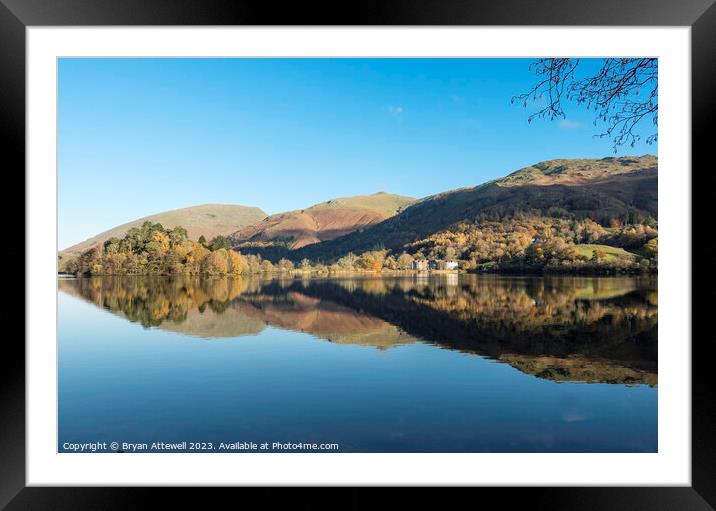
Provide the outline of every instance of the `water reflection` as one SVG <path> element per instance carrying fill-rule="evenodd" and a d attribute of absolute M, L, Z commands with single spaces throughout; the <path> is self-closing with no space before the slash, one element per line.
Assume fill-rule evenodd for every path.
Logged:
<path fill-rule="evenodd" d="M 525 373 L 549 380 L 657 385 L 657 295 L 656 278 L 594 278 L 572 277 L 539 278 L 453 275 L 446 277 L 349 277 L 329 279 L 223 279 L 140 277 L 96 277 L 85 279 L 60 279 L 59 289 L 145 326 L 211 339 L 230 338 L 259 334 L 267 325 L 307 333 L 334 343 L 357 344 L 383 349 L 414 342 L 428 342 L 443 348 L 488 357 L 508 364 Z"/>

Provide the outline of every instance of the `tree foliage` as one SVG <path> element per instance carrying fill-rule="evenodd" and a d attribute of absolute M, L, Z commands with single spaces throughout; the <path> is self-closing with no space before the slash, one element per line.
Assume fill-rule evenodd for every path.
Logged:
<path fill-rule="evenodd" d="M 327 264 L 305 258 L 298 263 L 282 257 L 275 263 L 259 254 L 241 254 L 226 246 L 227 238 L 217 237 L 206 245 L 187 239 L 186 231 L 180 227 L 165 229 L 159 224 L 145 223 L 139 228 L 130 229 L 123 239 L 110 238 L 103 245 L 94 247 L 74 258 L 60 259 L 60 271 L 84 275 L 208 275 L 212 276 L 280 273 L 325 275 L 347 272 L 411 271 L 414 260 L 433 261 L 436 267 L 443 269 L 445 261 L 459 261 L 460 269 L 477 271 L 578 272 L 656 272 L 658 265 L 658 233 L 656 220 L 651 218 L 639 219 L 639 223 L 631 223 L 639 217 L 632 215 L 612 219 L 607 227 L 589 218 L 577 218 L 557 212 L 552 216 L 515 211 L 505 216 L 481 214 L 472 221 L 463 221 L 420 240 L 404 245 L 399 252 L 379 247 L 357 255 L 351 252 Z M 602 249 L 588 250 L 593 245 L 625 249 L 606 252 Z"/>
<path fill-rule="evenodd" d="M 76 258 L 65 261 L 62 271 L 86 275 L 164 275 L 185 274 L 236 275 L 248 273 L 249 266 L 245 257 L 231 249 L 225 237 L 215 237 L 207 247 L 200 240 L 195 242 L 188 239 L 186 229 L 180 226 L 167 230 L 160 224 L 147 221 L 142 226 L 129 229 L 122 239 L 114 237 L 107 240 L 100 246 L 91 248 Z"/>
<path fill-rule="evenodd" d="M 232 248 L 229 240 L 224 236 L 218 235 L 209 242 L 208 247 L 210 250 L 215 251 L 220 249 L 224 249 L 228 250 Z"/>
<path fill-rule="evenodd" d="M 617 227 L 604 227 L 588 218 L 548 217 L 521 214 L 500 219 L 479 218 L 472 222 L 462 222 L 405 247 L 417 259 L 451 259 L 453 255 L 462 262 L 461 267 L 470 270 L 537 271 L 594 271 L 598 273 L 621 271 L 656 271 L 657 248 L 655 239 L 658 235 L 656 221 L 652 219 L 636 224 L 622 223 Z M 633 257 L 619 255 L 607 258 L 605 254 L 598 253 L 596 257 L 586 257 L 577 249 L 581 246 L 595 244 L 632 250 Z"/>

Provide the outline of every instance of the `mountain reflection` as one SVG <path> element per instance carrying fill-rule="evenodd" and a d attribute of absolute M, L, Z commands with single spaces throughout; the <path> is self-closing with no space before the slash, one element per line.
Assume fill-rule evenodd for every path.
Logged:
<path fill-rule="evenodd" d="M 657 385 L 657 349 L 658 298 L 656 278 L 512 277 L 452 275 L 439 277 L 363 277 L 320 279 L 284 279 L 268 280 L 228 278 L 97 277 L 59 280 L 59 289 L 147 327 L 153 327 L 202 338 L 230 338 L 258 334 L 267 326 L 302 332 L 336 343 L 365 345 L 383 349 L 422 340 L 443 348 L 484 356 L 508 364 L 525 373 L 550 380 Z"/>

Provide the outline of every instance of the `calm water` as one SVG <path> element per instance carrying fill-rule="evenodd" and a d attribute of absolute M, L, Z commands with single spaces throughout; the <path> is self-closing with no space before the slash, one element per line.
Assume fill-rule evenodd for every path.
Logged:
<path fill-rule="evenodd" d="M 59 280 L 59 451 L 75 450 L 78 443 L 107 442 L 106 450 L 113 451 L 112 442 L 139 444 L 135 448 L 152 450 L 152 442 L 199 444 L 216 452 L 246 450 L 244 442 L 269 443 L 269 450 L 301 450 L 275 443 L 338 444 L 338 452 L 620 452 L 657 451 L 657 286 L 654 278 L 536 278 L 451 275 L 424 277 L 257 280 L 251 279 L 185 279 L 124 277 Z"/>

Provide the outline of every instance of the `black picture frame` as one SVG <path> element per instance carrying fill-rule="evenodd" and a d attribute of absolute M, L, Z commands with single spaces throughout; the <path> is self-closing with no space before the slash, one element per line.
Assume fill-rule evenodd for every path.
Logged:
<path fill-rule="evenodd" d="M 353 4 L 336 2 L 329 5 L 292 2 L 282 6 L 269 1 L 217 0 L 0 0 L 0 128 L 4 147 L 4 177 L 25 175 L 25 28 L 31 26 L 148 25 L 539 25 L 683 26 L 691 27 L 692 55 L 692 168 L 698 168 L 700 187 L 708 186 L 708 129 L 716 116 L 716 5 L 713 0 L 537 0 L 502 0 L 492 3 L 464 0 L 411 0 L 378 2 L 366 0 Z M 692 342 L 692 487 L 528 488 L 512 489 L 480 488 L 480 492 L 514 504 L 555 509 L 685 509 L 706 510 L 716 508 L 716 400 L 707 351 L 711 336 L 706 335 Z M 8 509 L 133 509 L 160 497 L 164 508 L 172 497 L 187 503 L 187 489 L 25 487 L 25 349 L 19 338 L 7 333 L 4 340 L 3 369 L 0 373 L 0 507 Z M 352 489 L 337 502 L 333 496 L 305 499 L 313 507 L 322 503 L 360 508 L 376 502 L 371 489 Z M 423 503 L 430 502 L 420 490 L 416 493 Z M 692 217 L 699 213 L 692 199 Z M 668 342 L 689 342 L 689 339 L 672 339 Z M 696 317 L 700 306 L 694 302 Z M 273 492 L 274 499 L 282 494 Z"/>

